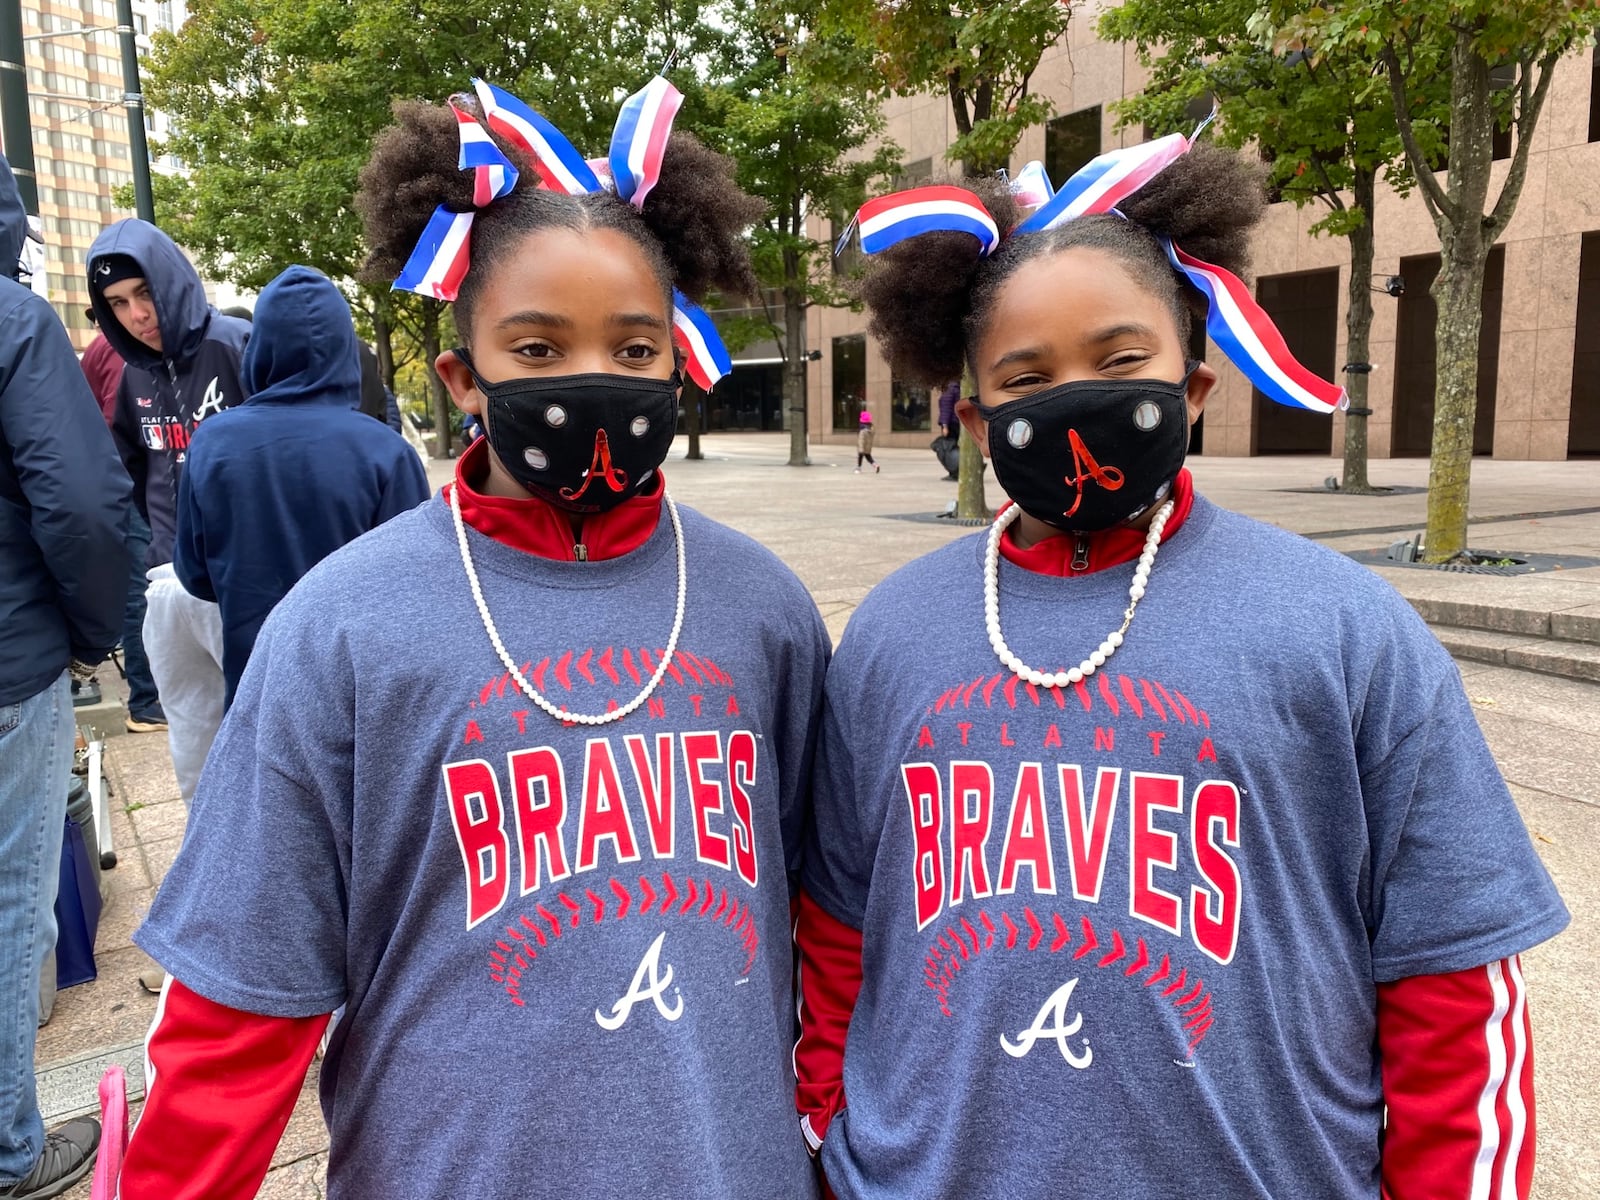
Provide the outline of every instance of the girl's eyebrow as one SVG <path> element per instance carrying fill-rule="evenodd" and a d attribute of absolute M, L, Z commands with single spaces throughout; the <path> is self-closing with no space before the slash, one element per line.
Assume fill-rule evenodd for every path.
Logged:
<path fill-rule="evenodd" d="M 1102 328 L 1086 336 L 1083 341 L 1090 344 L 1101 344 L 1123 336 L 1137 336 L 1151 338 L 1156 337 L 1155 331 L 1148 326 L 1134 322 L 1128 322 Z"/>
<path fill-rule="evenodd" d="M 1044 356 L 1046 352 L 1046 348 L 1042 346 L 1028 346 L 1009 351 L 992 362 L 989 368 L 990 371 L 998 370 L 1015 362 L 1032 361 Z"/>
<path fill-rule="evenodd" d="M 611 326 L 645 326 L 663 331 L 667 330 L 667 324 L 659 315 L 643 312 L 636 313 L 614 313 L 608 316 L 607 324 Z"/>
<path fill-rule="evenodd" d="M 497 329 L 520 325 L 538 325 L 557 328 L 570 329 L 576 325 L 573 319 L 565 315 L 535 310 L 526 310 L 508 315 L 497 323 Z"/>

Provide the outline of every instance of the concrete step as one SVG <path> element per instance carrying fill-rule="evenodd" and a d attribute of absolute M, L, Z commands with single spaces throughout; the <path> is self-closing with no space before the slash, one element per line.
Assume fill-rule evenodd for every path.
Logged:
<path fill-rule="evenodd" d="M 1600 604 L 1570 609 L 1556 609 L 1540 603 L 1509 604 L 1426 596 L 1407 596 L 1408 600 L 1429 623 L 1442 626 L 1545 638 L 1600 645 Z"/>
<path fill-rule="evenodd" d="M 1433 623 L 1433 631 L 1448 651 L 1457 658 L 1548 674 L 1585 682 L 1600 682 L 1600 642 L 1488 630 Z"/>
<path fill-rule="evenodd" d="M 109 738 L 126 734 L 126 710 L 122 702 L 113 695 L 104 699 L 98 704 L 78 706 L 74 708 L 74 721 L 88 735 L 88 730 L 94 730 L 100 737 Z"/>

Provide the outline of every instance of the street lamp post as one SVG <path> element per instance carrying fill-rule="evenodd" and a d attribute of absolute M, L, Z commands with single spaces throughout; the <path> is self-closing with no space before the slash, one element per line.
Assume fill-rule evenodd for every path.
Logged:
<path fill-rule="evenodd" d="M 124 102 L 127 119 L 137 217 L 153 224 L 155 219 L 142 94 L 139 76 L 131 0 L 117 0 L 116 9 L 124 82 Z"/>
<path fill-rule="evenodd" d="M 26 211 L 30 216 L 39 214 L 38 196 L 31 136 L 20 0 L 0 0 L 0 135 Z"/>

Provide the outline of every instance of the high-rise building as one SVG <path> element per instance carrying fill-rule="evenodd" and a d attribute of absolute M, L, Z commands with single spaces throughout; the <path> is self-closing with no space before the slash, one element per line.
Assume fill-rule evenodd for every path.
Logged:
<path fill-rule="evenodd" d="M 133 179 L 114 0 L 21 0 L 35 169 L 46 250 L 46 293 L 81 350 L 94 336 L 85 312 L 89 304 L 84 258 L 103 226 L 134 213 L 116 206 L 112 192 Z M 187 15 L 184 0 L 133 0 L 134 24 L 140 54 L 148 51 L 153 31 L 176 28 Z M 166 130 L 162 116 L 146 112 L 147 132 L 158 140 Z"/>

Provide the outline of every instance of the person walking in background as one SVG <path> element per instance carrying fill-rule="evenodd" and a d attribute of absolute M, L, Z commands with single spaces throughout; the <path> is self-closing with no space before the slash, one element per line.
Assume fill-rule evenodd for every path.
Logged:
<path fill-rule="evenodd" d="M 131 561 L 121 640 L 123 667 L 128 686 L 126 729 L 131 733 L 160 732 L 168 728 L 143 642 L 147 582 L 144 563 L 151 539 L 149 525 L 134 507 L 130 509 L 129 538 Z M 80 366 L 94 394 L 109 430 L 115 418 L 117 397 L 125 362 L 100 331 L 80 358 Z M 86 312 L 91 324 L 97 324 L 92 307 Z"/>
<path fill-rule="evenodd" d="M 864 410 L 860 415 L 860 425 L 857 442 L 857 465 L 854 473 L 861 474 L 863 461 L 874 467 L 874 473 L 881 471 L 881 467 L 875 462 L 872 453 L 874 442 L 874 431 L 871 414 Z"/>
<path fill-rule="evenodd" d="M 208 304 L 198 273 L 168 236 L 148 223 L 130 218 L 106 228 L 93 243 L 87 262 L 93 309 L 103 335 L 125 362 L 111 432 L 133 483 L 135 503 L 152 530 L 144 565 L 149 569 L 144 644 L 169 728 L 169 743 L 181 796 L 188 802 L 224 711 L 221 618 L 215 605 L 187 595 L 172 570 L 179 481 L 191 437 L 201 421 L 244 399 L 238 364 L 251 328 L 248 322 L 221 314 Z"/>
<path fill-rule="evenodd" d="M 35 1095 L 34 1064 L 41 966 L 55 939 L 54 910 L 74 733 L 68 677 L 86 678 L 117 642 L 128 570 L 126 523 L 130 486 L 65 331 L 47 302 L 16 282 L 17 263 L 26 235 L 25 213 L 9 165 L 0 157 L 0 322 L 7 335 L 0 342 L 0 1196 L 26 1200 L 59 1195 L 91 1170 L 99 1140 L 99 1123 L 83 1117 L 46 1133 Z"/>
<path fill-rule="evenodd" d="M 427 501 L 430 491 L 419 456 L 396 432 L 364 415 L 357 339 L 346 302 L 328 278 L 305 266 L 289 267 L 260 296 L 243 368 L 249 400 L 197 428 L 180 485 L 174 569 L 189 594 L 220 604 L 227 705 L 231 703 L 257 635 L 269 612 L 301 577 L 328 554 L 394 516 Z"/>
<path fill-rule="evenodd" d="M 945 479 L 951 481 L 959 481 L 959 424 L 956 414 L 956 406 L 961 397 L 961 381 L 957 379 L 946 385 L 940 393 L 938 418 L 939 436 L 930 445 L 937 459 L 946 472 Z"/>

